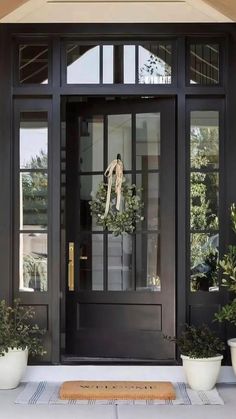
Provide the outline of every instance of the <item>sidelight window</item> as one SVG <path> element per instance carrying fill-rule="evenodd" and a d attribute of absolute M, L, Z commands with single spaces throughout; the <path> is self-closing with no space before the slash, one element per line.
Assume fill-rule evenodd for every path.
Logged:
<path fill-rule="evenodd" d="M 191 118 L 190 145 L 190 248 L 191 282 L 191 291 L 218 291 L 219 286 L 217 264 L 219 256 L 219 111 L 191 111 Z"/>
<path fill-rule="evenodd" d="M 47 291 L 48 287 L 47 268 L 47 261 L 48 249 L 47 242 L 48 220 L 48 117 L 47 112 L 22 112 L 20 115 L 19 158 L 20 162 L 19 169 L 19 265 L 20 291 Z"/>

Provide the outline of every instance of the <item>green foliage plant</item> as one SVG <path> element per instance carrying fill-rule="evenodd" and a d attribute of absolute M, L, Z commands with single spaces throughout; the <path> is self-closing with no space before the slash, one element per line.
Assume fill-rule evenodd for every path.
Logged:
<path fill-rule="evenodd" d="M 222 270 L 223 274 L 222 282 L 222 286 L 226 287 L 231 293 L 236 294 L 236 245 L 228 245 L 228 251 L 219 262 L 219 264 Z M 221 322 L 225 321 L 231 323 L 236 326 L 236 298 L 234 298 L 230 303 L 223 306 L 221 310 L 215 314 L 215 319 Z M 231 217 L 232 229 L 236 235 L 236 207 L 234 203 L 231 205 L 230 212 Z"/>
<path fill-rule="evenodd" d="M 136 227 L 136 223 L 140 222 L 144 219 L 142 215 L 143 204 L 139 196 L 140 190 L 134 184 L 130 185 L 124 180 L 121 188 L 122 202 L 121 212 L 116 210 L 116 195 L 114 182 L 112 186 L 109 211 L 106 217 L 104 216 L 107 196 L 107 184 L 103 182 L 99 183 L 98 189 L 93 199 L 89 202 L 91 213 L 95 218 L 97 225 L 101 226 L 105 229 L 112 232 L 114 236 L 118 236 L 124 233 L 133 233 Z"/>
<path fill-rule="evenodd" d="M 0 300 L 0 356 L 4 356 L 9 350 L 15 348 L 24 350 L 28 349 L 30 355 L 33 356 L 39 355 L 40 357 L 46 353 L 42 345 L 41 339 L 45 332 L 44 330 L 40 330 L 37 324 L 34 324 L 33 319 L 35 315 L 32 307 L 25 307 L 20 304 L 20 300 L 16 298 L 12 306 L 8 306 L 5 300 Z"/>
<path fill-rule="evenodd" d="M 185 327 L 185 331 L 183 331 L 179 338 L 164 337 L 168 340 L 176 343 L 182 355 L 187 356 L 191 358 L 208 358 L 218 356 L 225 349 L 225 345 L 213 331 L 211 331 L 209 327 L 205 325 L 198 327 L 187 325 Z"/>

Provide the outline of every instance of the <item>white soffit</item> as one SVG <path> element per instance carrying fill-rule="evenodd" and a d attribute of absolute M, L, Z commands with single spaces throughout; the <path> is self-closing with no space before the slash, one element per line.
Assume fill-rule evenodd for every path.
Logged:
<path fill-rule="evenodd" d="M 206 22 L 230 22 L 233 21 L 207 4 L 202 0 L 151 0 L 147 1 L 135 0 L 102 0 L 36 0 L 30 0 L 0 20 L 3 23 L 144 23 L 179 22 L 183 23 Z"/>

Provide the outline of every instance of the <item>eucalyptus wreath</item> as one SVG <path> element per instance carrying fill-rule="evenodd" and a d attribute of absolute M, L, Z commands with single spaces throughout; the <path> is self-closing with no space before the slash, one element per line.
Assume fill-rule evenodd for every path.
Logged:
<path fill-rule="evenodd" d="M 124 233 L 132 233 L 135 229 L 137 223 L 142 222 L 144 218 L 142 215 L 142 209 L 144 205 L 141 200 L 139 194 L 141 190 L 137 188 L 135 184 L 129 185 L 125 178 L 124 179 L 121 188 L 121 194 L 122 198 L 121 203 L 121 211 L 116 210 L 116 198 L 115 185 L 112 183 L 109 212 L 105 217 L 105 211 L 107 196 L 107 190 L 108 186 L 105 182 L 101 182 L 95 195 L 89 203 L 92 217 L 93 215 L 97 224 L 98 225 L 112 232 L 115 237 Z"/>

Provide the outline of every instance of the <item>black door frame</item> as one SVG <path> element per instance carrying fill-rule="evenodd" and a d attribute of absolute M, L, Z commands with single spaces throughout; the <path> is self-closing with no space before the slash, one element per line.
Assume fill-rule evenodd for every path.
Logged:
<path fill-rule="evenodd" d="M 225 132 L 225 148 L 224 152 L 226 161 L 224 179 L 226 187 L 225 202 L 225 210 L 231 203 L 236 201 L 236 192 L 232 179 L 236 178 L 235 158 L 236 154 L 236 122 L 235 118 L 236 98 L 236 29 L 235 24 L 101 24 L 94 25 L 88 24 L 38 24 L 1 24 L 0 29 L 0 55 L 5 59 L 0 61 L 0 86 L 1 90 L 0 103 L 1 110 L 0 115 L 0 173 L 2 181 L 2 192 L 5 204 L 0 206 L 0 265 L 5 279 L 0 286 L 0 297 L 11 301 L 13 297 L 13 285 L 14 279 L 12 267 L 13 255 L 13 214 L 14 210 L 13 187 L 13 160 L 12 151 L 14 146 L 12 121 L 13 111 L 13 99 L 46 98 L 52 100 L 53 164 L 53 187 L 54 195 L 52 203 L 54 216 L 52 227 L 53 241 L 55 245 L 52 250 L 54 276 L 52 280 L 54 292 L 48 298 L 50 303 L 48 322 L 52 344 L 50 362 L 60 363 L 60 286 L 58 280 L 60 276 L 60 238 L 59 234 L 60 218 L 59 204 L 60 200 L 60 186 L 57 181 L 60 175 L 60 151 L 58 143 L 61 133 L 60 119 L 61 115 L 61 103 L 65 96 L 94 95 L 117 95 L 117 86 L 70 86 L 61 84 L 61 73 L 60 69 L 61 57 L 61 41 L 65 39 L 134 40 L 139 41 L 145 39 L 174 39 L 177 46 L 175 61 L 177 74 L 176 86 L 134 86 L 129 88 L 128 94 L 156 94 L 162 96 L 176 96 L 178 120 L 177 133 L 177 157 L 178 161 L 177 192 L 179 199 L 177 205 L 178 220 L 177 225 L 177 247 L 178 251 L 177 264 L 177 332 L 181 332 L 184 322 L 189 319 L 189 298 L 186 288 L 188 281 L 188 273 L 186 261 L 186 253 L 187 237 L 186 233 L 187 197 L 187 186 L 186 177 L 187 155 L 181 151 L 185 149 L 188 136 L 186 118 L 186 101 L 191 98 L 225 98 L 225 121 L 228 128 Z M 222 78 L 221 84 L 216 87 L 186 85 L 186 50 L 187 40 L 199 40 L 200 38 L 218 40 L 223 44 Z M 52 83 L 47 86 L 20 86 L 15 83 L 12 70 L 15 64 L 17 40 L 31 41 L 42 38 L 48 39 L 51 46 L 51 61 Z M 230 218 L 225 212 L 225 246 L 230 238 Z M 127 94 L 127 86 L 119 86 L 119 94 Z M 22 295 L 22 302 L 27 304 L 29 296 Z M 202 295 L 197 295 L 196 304 L 201 301 Z M 221 305 L 228 297 L 224 296 Z"/>
<path fill-rule="evenodd" d="M 95 292 L 79 290 L 75 286 L 75 291 L 69 292 L 67 288 L 66 272 L 64 261 L 62 261 L 64 282 L 64 286 L 63 293 L 69 301 L 66 305 L 70 315 L 71 321 L 64 322 L 67 326 L 66 330 L 69 335 L 76 335 L 77 327 L 77 311 L 79 307 L 76 302 L 77 300 L 82 305 L 89 301 L 93 304 L 106 304 L 114 302 L 114 304 L 135 304 L 142 305 L 149 304 L 161 307 L 161 327 L 165 335 L 175 335 L 176 324 L 175 313 L 176 300 L 175 289 L 176 268 L 175 259 L 176 252 L 175 245 L 175 225 L 176 221 L 175 202 L 175 183 L 176 169 L 175 142 L 176 138 L 175 133 L 175 98 L 161 98 L 152 96 L 149 100 L 134 96 L 128 97 L 122 103 L 119 101 L 111 105 L 110 101 L 102 103 L 101 101 L 96 104 L 96 96 L 88 108 L 91 114 L 96 114 L 98 109 L 99 114 L 110 114 L 112 109 L 120 109 L 120 113 L 132 113 L 132 115 L 145 112 L 159 112 L 161 116 L 161 165 L 158 171 L 160 178 L 160 190 L 162 214 L 161 219 L 161 270 L 163 273 L 162 292 L 120 291 L 115 291 Z M 164 362 L 165 352 L 168 362 L 172 362 L 175 357 L 175 350 L 173 346 L 168 344 L 166 349 L 166 342 L 160 338 L 160 344 L 159 353 L 161 353 L 160 362 Z M 74 114 L 72 121 L 73 126 L 72 131 L 68 130 L 68 138 L 77 136 L 74 131 L 77 125 L 76 119 L 76 115 L 80 115 L 81 103 L 77 105 L 73 99 L 70 109 L 69 115 Z M 137 166 L 134 164 L 135 154 L 135 144 L 134 125 L 132 131 L 132 165 Z M 134 256 L 132 270 L 133 281 L 135 284 L 135 258 Z M 62 254 L 66 254 L 67 250 L 62 242 Z M 74 363 L 80 362 L 81 358 L 74 357 Z M 97 360 L 106 362 L 106 359 L 100 356 Z M 63 362 L 67 362 L 68 356 L 66 353 Z M 82 114 L 87 114 L 82 104 Z M 135 173 L 133 169 L 127 171 L 132 175 Z M 122 362 L 126 363 L 131 361 L 124 358 Z M 73 196 L 73 202 L 76 203 L 76 196 Z M 107 239 L 107 234 L 103 232 L 104 238 Z M 73 240 L 71 235 L 67 242 Z M 105 274 L 105 284 L 108 282 Z M 67 211 L 70 211 L 70 203 Z M 107 164 L 105 161 L 104 171 Z M 72 179 L 76 178 L 74 173 Z M 107 257 L 105 252 L 103 258 Z M 71 363 L 73 358 L 69 357 Z M 88 357 L 86 361 L 91 362 Z M 103 110 L 100 110 L 100 103 Z M 134 358 L 132 362 L 137 362 Z M 87 175 L 92 172 L 86 172 Z M 149 362 L 144 359 L 143 362 Z M 71 153 L 73 157 L 75 153 Z M 69 221 L 71 217 L 69 214 Z"/>

